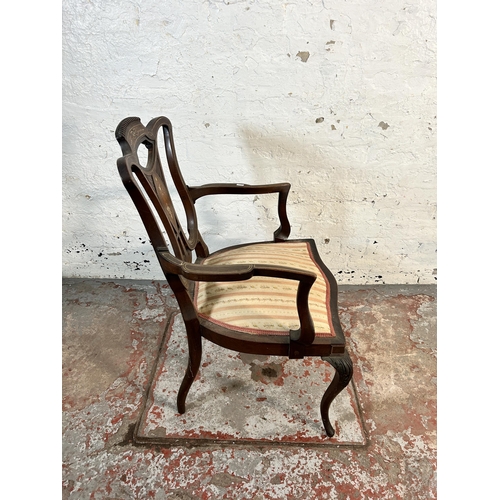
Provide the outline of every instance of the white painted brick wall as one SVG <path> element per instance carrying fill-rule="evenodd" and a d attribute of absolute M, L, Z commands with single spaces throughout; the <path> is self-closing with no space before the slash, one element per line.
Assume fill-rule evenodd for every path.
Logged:
<path fill-rule="evenodd" d="M 340 283 L 436 283 L 436 30 L 434 1 L 316 0 L 285 3 L 268 0 L 174 1 L 63 0 L 63 276 L 156 279 L 162 276 L 139 219 L 115 169 L 120 150 L 113 134 L 118 122 L 128 116 L 139 116 L 144 122 L 163 114 L 173 122 L 178 157 L 188 185 L 209 182 L 292 182 L 289 211 L 293 237 L 313 237 L 318 241 L 320 252 Z M 197 203 L 202 231 L 211 250 L 245 241 L 269 239 L 276 226 L 276 196 L 207 198 Z"/>

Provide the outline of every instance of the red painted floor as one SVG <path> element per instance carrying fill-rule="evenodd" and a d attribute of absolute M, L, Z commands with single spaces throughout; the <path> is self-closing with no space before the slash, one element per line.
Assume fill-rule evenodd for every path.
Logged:
<path fill-rule="evenodd" d="M 355 388 L 352 382 L 338 396 L 330 412 L 336 428 L 336 434 L 330 439 L 325 431 L 317 408 L 326 388 L 333 378 L 334 371 L 328 363 L 320 358 L 306 358 L 302 360 L 291 360 L 286 357 L 244 354 L 226 350 L 209 342 L 204 342 L 202 367 L 198 374 L 184 414 L 178 414 L 176 399 L 188 362 L 188 348 L 185 327 L 180 313 L 174 313 L 167 327 L 148 395 L 140 414 L 135 441 L 170 446 L 181 439 L 186 444 L 197 446 L 203 441 L 208 441 L 212 444 L 267 444 L 288 443 L 313 445 L 344 445 L 361 446 L 366 444 L 366 433 Z"/>
<path fill-rule="evenodd" d="M 178 309 L 167 285 L 155 282 L 88 280 L 64 280 L 63 290 L 63 499 L 356 499 L 360 498 L 413 499 L 436 499 L 436 288 L 431 286 L 340 287 L 339 304 L 354 368 L 353 380 L 365 439 L 349 444 L 337 442 L 330 445 L 322 438 L 306 443 L 278 443 L 279 429 L 275 441 L 254 444 L 237 440 L 220 442 L 215 439 L 194 441 L 181 437 L 167 445 L 136 445 L 132 440 L 132 431 L 144 406 L 146 389 L 168 319 Z M 188 413 L 202 407 L 203 384 L 196 380 L 188 398 Z M 148 431 L 164 436 L 168 419 Z M 272 427 L 259 421 L 255 431 L 272 432 Z M 330 412 L 332 422 L 336 419 L 335 401 Z M 314 423 L 308 421 L 309 433 L 315 432 Z M 205 423 L 218 421 L 207 414 Z M 213 405 L 222 404 L 215 393 Z M 292 407 L 299 419 L 299 406 Z M 241 384 L 248 383 L 242 372 Z M 306 412 L 315 420 L 313 409 Z M 204 425 L 202 412 L 199 416 L 200 425 Z M 289 403 L 295 406 L 298 396 Z M 244 417 L 252 422 L 252 414 Z"/>

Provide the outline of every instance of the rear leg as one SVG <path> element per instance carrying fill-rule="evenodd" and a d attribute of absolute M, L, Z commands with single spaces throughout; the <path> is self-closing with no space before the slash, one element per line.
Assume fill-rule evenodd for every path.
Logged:
<path fill-rule="evenodd" d="M 180 387 L 177 399 L 178 412 L 181 414 L 185 413 L 185 402 L 191 386 L 198 372 L 200 366 L 202 354 L 202 342 L 198 327 L 187 330 L 189 356 L 189 360 L 185 375 Z"/>

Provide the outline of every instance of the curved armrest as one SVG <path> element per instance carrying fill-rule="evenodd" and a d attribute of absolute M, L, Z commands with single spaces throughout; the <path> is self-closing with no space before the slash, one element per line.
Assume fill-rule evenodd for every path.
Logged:
<path fill-rule="evenodd" d="M 254 274 L 254 265 L 250 264 L 214 265 L 210 266 L 188 263 L 181 260 L 174 256 L 166 249 L 158 248 L 158 256 L 165 262 L 165 266 L 168 273 L 182 276 L 187 279 L 194 281 L 238 281 L 250 279 Z"/>
<path fill-rule="evenodd" d="M 278 204 L 278 214 L 280 222 L 280 227 L 274 233 L 274 240 L 287 240 L 291 229 L 286 210 L 286 202 L 291 185 L 288 183 L 282 183 L 261 185 L 257 185 L 222 183 L 216 183 L 214 184 L 208 184 L 200 186 L 188 186 L 189 193 L 194 203 L 198 199 L 204 196 L 210 195 L 227 194 L 260 194 L 279 193 Z"/>
<path fill-rule="evenodd" d="M 311 272 L 289 267 L 254 264 L 206 265 L 187 263 L 175 257 L 166 249 L 158 248 L 158 256 L 165 262 L 167 271 L 172 274 L 180 275 L 189 280 L 210 282 L 219 281 L 240 281 L 247 280 L 254 276 L 265 276 L 299 281 L 296 299 L 297 310 L 300 324 L 300 328 L 290 332 L 291 344 L 311 345 L 315 337 L 314 324 L 309 309 L 308 299 L 310 290 L 316 279 L 316 274 Z"/>

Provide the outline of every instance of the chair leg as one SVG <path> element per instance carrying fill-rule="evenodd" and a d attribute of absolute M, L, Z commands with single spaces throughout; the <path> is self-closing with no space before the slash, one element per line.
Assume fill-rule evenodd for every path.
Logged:
<path fill-rule="evenodd" d="M 200 333 L 197 328 L 193 328 L 187 332 L 189 356 L 189 360 L 183 381 L 182 381 L 177 398 L 177 402 L 178 412 L 181 414 L 185 413 L 185 402 L 191 386 L 198 372 L 200 366 L 202 354 L 202 342 Z"/>
<path fill-rule="evenodd" d="M 335 368 L 336 372 L 332 381 L 323 396 L 321 401 L 320 408 L 322 420 L 327 434 L 331 438 L 334 434 L 334 430 L 330 421 L 328 413 L 331 403 L 340 392 L 347 386 L 351 379 L 353 374 L 353 366 L 349 355 L 346 350 L 343 355 L 337 356 L 323 357 L 322 359 L 328 362 Z"/>

